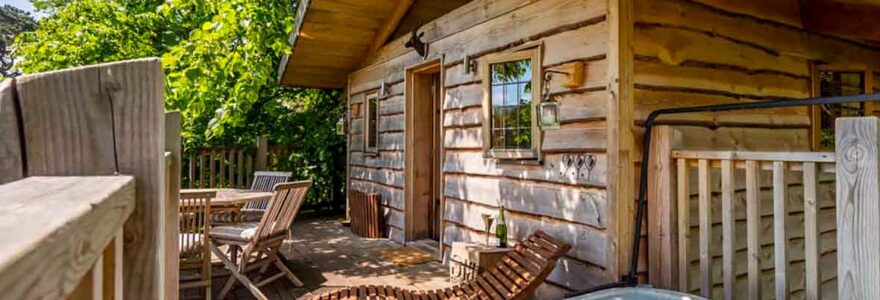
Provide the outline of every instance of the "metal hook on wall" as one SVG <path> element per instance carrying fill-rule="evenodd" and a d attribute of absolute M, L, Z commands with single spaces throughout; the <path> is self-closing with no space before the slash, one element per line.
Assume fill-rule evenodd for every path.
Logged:
<path fill-rule="evenodd" d="M 427 58 L 428 54 L 428 44 L 422 41 L 421 39 L 424 35 L 424 32 L 418 33 L 418 25 L 412 29 L 410 40 L 406 42 L 405 47 L 408 48 L 413 48 L 419 55 L 423 60 Z"/>

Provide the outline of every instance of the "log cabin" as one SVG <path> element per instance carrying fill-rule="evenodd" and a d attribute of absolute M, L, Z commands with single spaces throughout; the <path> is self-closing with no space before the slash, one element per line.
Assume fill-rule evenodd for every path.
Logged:
<path fill-rule="evenodd" d="M 619 280 L 628 271 L 634 239 L 636 197 L 645 119 L 652 110 L 664 108 L 876 93 L 880 86 L 880 5 L 868 0 L 438 0 L 299 0 L 295 29 L 290 38 L 291 52 L 280 61 L 278 80 L 283 86 L 344 89 L 347 96 L 346 133 L 348 140 L 347 190 L 350 197 L 358 193 L 379 194 L 386 237 L 403 244 L 436 245 L 438 259 L 447 259 L 452 242 L 480 242 L 496 233 L 484 227 L 482 215 L 496 215 L 501 205 L 507 210 L 508 237 L 515 242 L 540 229 L 574 246 L 538 291 L 536 298 L 559 298 L 572 292 Z M 717 298 L 740 294 L 793 297 L 836 296 L 836 228 L 834 183 L 818 177 L 818 206 L 783 205 L 782 227 L 774 225 L 775 197 L 800 196 L 807 185 L 799 177 L 785 180 L 786 163 L 770 177 L 762 163 L 735 164 L 729 174 L 739 179 L 732 185 L 720 167 L 692 151 L 825 151 L 834 149 L 834 118 L 878 114 L 880 107 L 871 103 L 678 115 L 660 119 L 652 154 L 647 226 L 640 235 L 639 276 L 642 282 Z M 747 214 L 747 200 L 769 198 Z M 774 256 L 781 243 L 795 249 Z M 737 243 L 722 237 L 722 231 L 734 233 Z M 782 257 L 782 278 L 774 262 Z M 818 228 L 818 238 L 802 227 Z M 732 205 L 721 189 L 729 187 Z M 686 158 L 700 160 L 693 169 Z M 805 166 L 826 161 L 799 162 Z M 745 186 L 755 182 L 757 191 Z"/>

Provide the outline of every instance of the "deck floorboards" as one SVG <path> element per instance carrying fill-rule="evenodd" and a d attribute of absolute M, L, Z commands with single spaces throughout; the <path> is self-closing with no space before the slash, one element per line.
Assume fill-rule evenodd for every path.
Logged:
<path fill-rule="evenodd" d="M 283 278 L 275 281 L 262 289 L 269 299 L 308 299 L 313 295 L 338 288 L 352 286 L 372 284 L 387 285 L 418 290 L 444 288 L 452 286 L 448 278 L 448 269 L 438 261 L 410 266 L 400 267 L 384 260 L 377 251 L 403 246 L 386 239 L 364 239 L 352 234 L 348 228 L 340 225 L 341 218 L 321 218 L 297 221 L 294 226 L 294 239 L 285 243 L 282 251 L 290 268 L 304 283 L 304 287 L 295 287 L 287 280 Z M 254 299 L 246 289 L 239 284 L 227 299 Z M 214 293 L 216 297 L 228 277 L 215 277 L 213 283 Z M 181 298 L 192 299 L 194 295 L 187 291 Z"/>

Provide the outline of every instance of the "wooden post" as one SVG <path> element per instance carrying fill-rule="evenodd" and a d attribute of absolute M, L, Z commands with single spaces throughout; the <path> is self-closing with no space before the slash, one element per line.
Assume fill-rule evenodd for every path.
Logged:
<path fill-rule="evenodd" d="M 267 170 L 268 145 L 267 138 L 265 137 L 257 137 L 256 142 L 256 149 L 254 161 L 254 171 L 263 171 Z"/>
<path fill-rule="evenodd" d="M 678 251 L 676 189 L 676 162 L 672 159 L 671 154 L 680 139 L 675 137 L 676 132 L 671 126 L 655 126 L 652 133 L 651 162 L 649 166 L 648 201 L 648 260 L 649 282 L 655 287 L 665 289 L 674 289 L 678 287 L 677 281 L 677 255 Z"/>
<path fill-rule="evenodd" d="M 607 73 L 606 103 L 608 119 L 607 124 L 607 168 L 608 172 L 606 217 L 608 225 L 609 245 L 606 255 L 608 264 L 606 271 L 608 280 L 615 280 L 629 271 L 630 259 L 639 259 L 629 257 L 633 239 L 633 224 L 635 208 L 634 194 L 636 187 L 634 183 L 634 176 L 636 148 L 634 144 L 635 139 L 633 133 L 634 122 L 633 109 L 634 98 L 633 94 L 634 86 L 634 62 L 632 46 L 634 0 L 610 0 L 608 4 L 607 20 L 609 37 L 607 59 L 609 63 Z"/>
<path fill-rule="evenodd" d="M 20 179 L 25 176 L 21 150 L 22 146 L 20 142 L 19 130 L 17 116 L 17 101 L 14 78 L 0 82 L 0 184 L 6 183 Z"/>
<path fill-rule="evenodd" d="M 877 173 L 880 168 L 880 120 L 876 117 L 861 117 L 859 118 L 837 118 L 836 123 L 836 180 L 838 275 L 838 299 L 880 299 L 880 178 Z"/>
<path fill-rule="evenodd" d="M 165 249 L 166 253 L 165 266 L 165 300 L 174 300 L 178 299 L 179 269 L 178 225 L 179 193 L 181 186 L 180 178 L 181 174 L 181 157 L 180 114 L 177 110 L 165 113 L 165 152 L 171 155 L 166 157 L 166 192 L 166 199 L 165 216 L 166 232 Z"/>

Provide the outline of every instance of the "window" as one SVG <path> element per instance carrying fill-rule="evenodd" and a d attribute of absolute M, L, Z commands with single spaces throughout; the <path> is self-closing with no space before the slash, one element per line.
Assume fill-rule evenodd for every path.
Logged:
<path fill-rule="evenodd" d="M 366 95 L 366 101 L 365 105 L 366 111 L 365 122 L 364 126 L 366 151 L 369 152 L 376 153 L 377 152 L 379 136 L 379 125 L 378 92 L 373 92 Z"/>
<path fill-rule="evenodd" d="M 819 105 L 817 108 L 816 121 L 818 129 L 817 135 L 818 149 L 833 149 L 835 141 L 835 119 L 839 117 L 865 116 L 865 103 L 846 103 L 844 104 L 833 104 Z M 819 71 L 816 75 L 819 96 L 824 97 L 843 96 L 863 94 L 865 90 L 865 72 L 859 71 L 824 71 Z"/>
<path fill-rule="evenodd" d="M 541 133 L 536 115 L 540 97 L 541 86 L 540 47 L 529 50 L 497 54 L 486 57 L 482 62 L 482 83 L 484 92 L 483 111 L 484 118 L 483 127 L 483 146 L 484 156 L 505 159 L 540 159 L 540 153 Z"/>

